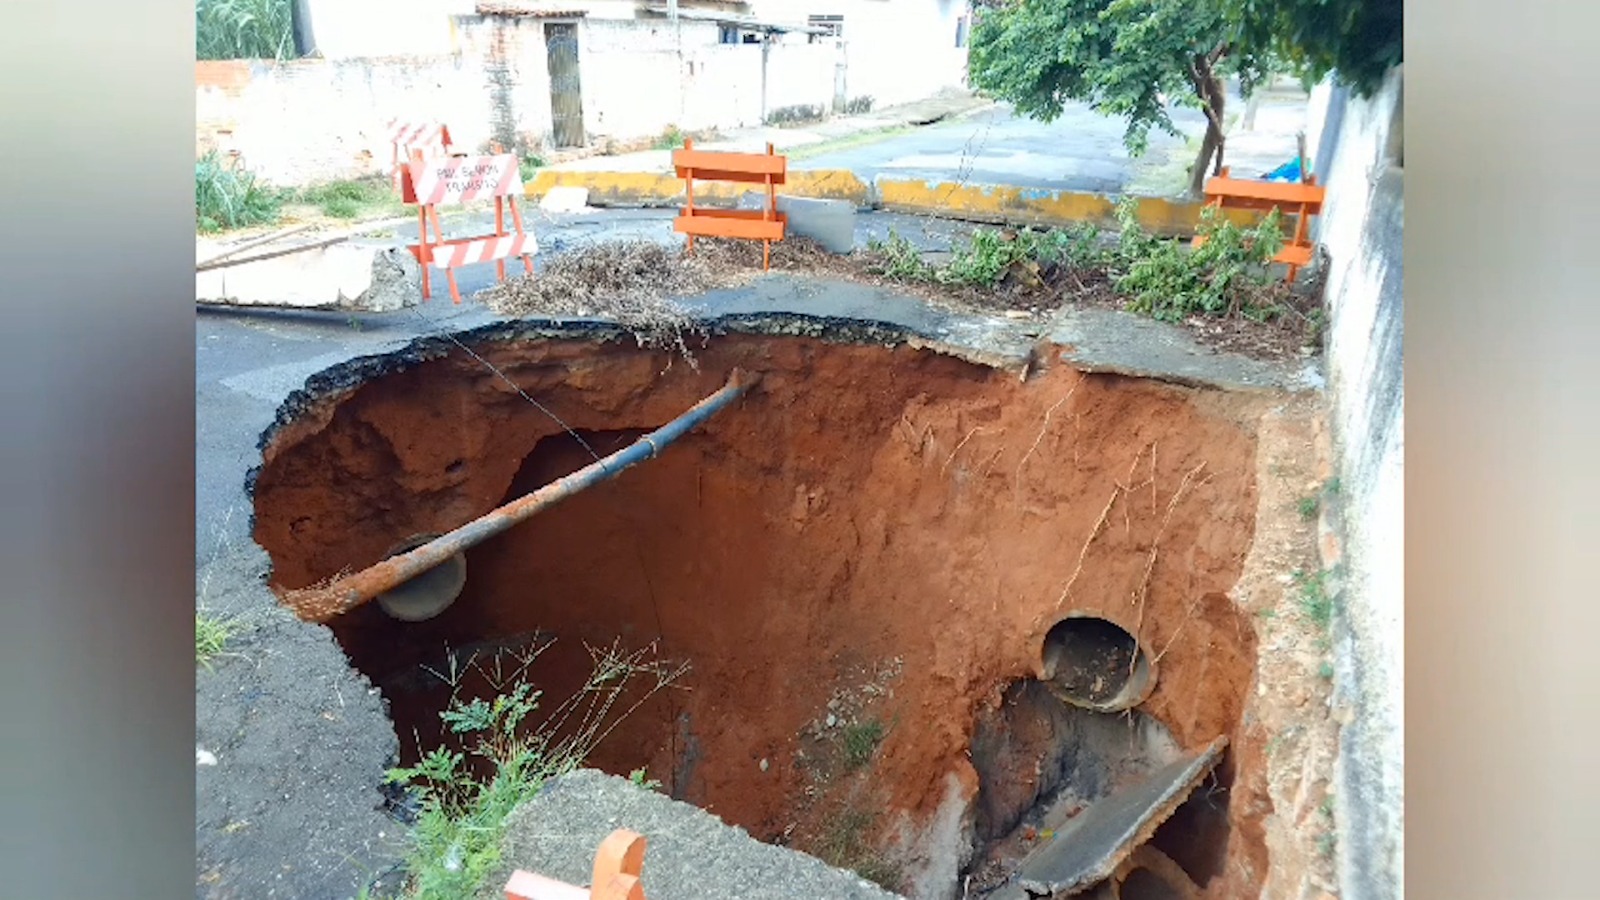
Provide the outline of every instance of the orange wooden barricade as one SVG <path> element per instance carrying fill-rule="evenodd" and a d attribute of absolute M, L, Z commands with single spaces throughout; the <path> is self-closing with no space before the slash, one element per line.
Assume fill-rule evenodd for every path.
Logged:
<path fill-rule="evenodd" d="M 447 126 L 440 122 L 412 121 L 396 118 L 385 123 L 392 149 L 391 170 L 396 189 L 402 190 L 402 173 L 406 163 L 413 158 L 416 151 L 422 151 L 425 157 L 450 155 L 453 144 Z"/>
<path fill-rule="evenodd" d="M 1299 269 L 1310 263 L 1314 250 L 1309 235 L 1310 217 L 1320 213 L 1325 195 L 1325 188 L 1316 184 L 1314 176 L 1308 176 L 1304 183 L 1259 181 L 1232 178 L 1225 166 L 1219 175 L 1208 180 L 1204 190 L 1208 205 L 1221 209 L 1249 209 L 1266 211 L 1277 208 L 1281 214 L 1295 217 L 1295 228 L 1273 260 L 1288 265 L 1287 280 L 1292 283 Z M 1192 245 L 1198 247 L 1204 242 L 1204 237 L 1196 237 Z"/>
<path fill-rule="evenodd" d="M 786 183 L 786 157 L 775 155 L 772 143 L 767 143 L 766 154 L 720 152 L 695 150 L 691 139 L 682 149 L 674 151 L 672 159 L 677 176 L 685 181 L 686 204 L 674 222 L 674 231 L 687 235 L 687 248 L 692 253 L 695 236 L 734 238 L 764 241 L 763 260 L 764 268 L 769 268 L 771 241 L 784 239 L 786 228 L 786 216 L 776 210 L 775 188 Z M 746 210 L 697 207 L 694 202 L 694 184 L 696 180 L 730 182 L 765 186 L 766 204 L 762 210 Z"/>
<path fill-rule="evenodd" d="M 601 843 L 595 857 L 590 888 L 586 889 L 520 870 L 514 872 L 504 888 L 507 900 L 646 900 L 640 880 L 647 839 L 632 831 L 617 829 Z"/>
<path fill-rule="evenodd" d="M 413 158 L 403 171 L 401 192 L 404 202 L 419 206 L 419 243 L 409 248 L 422 266 L 422 288 L 424 300 L 431 296 L 429 268 L 434 265 L 445 270 L 454 303 L 462 302 L 453 270 L 473 263 L 496 261 L 498 280 L 505 279 L 505 259 L 520 256 L 528 273 L 533 274 L 532 255 L 538 251 L 534 234 L 525 231 L 516 198 L 523 193 L 519 159 L 513 155 L 458 156 L 424 159 L 420 151 L 413 151 Z M 495 199 L 495 231 L 490 234 L 445 240 L 437 209 L 442 204 L 491 198 Z M 505 213 L 509 208 L 515 231 L 506 231 Z M 431 221 L 434 237 L 428 236 Z"/>

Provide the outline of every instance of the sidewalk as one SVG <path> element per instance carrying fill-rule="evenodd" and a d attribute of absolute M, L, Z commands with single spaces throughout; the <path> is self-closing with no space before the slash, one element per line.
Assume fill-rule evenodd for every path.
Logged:
<path fill-rule="evenodd" d="M 697 144 L 700 149 L 726 151 L 763 152 L 767 143 L 771 142 L 777 151 L 789 154 L 800 148 L 814 148 L 832 142 L 867 136 L 873 133 L 926 125 L 991 107 L 995 103 L 962 90 L 951 89 L 923 100 L 858 115 L 834 117 L 799 127 L 762 126 L 724 132 L 721 139 Z M 666 173 L 671 171 L 671 150 L 647 150 L 626 154 L 594 156 L 549 166 L 548 171 L 594 171 L 636 173 Z"/>

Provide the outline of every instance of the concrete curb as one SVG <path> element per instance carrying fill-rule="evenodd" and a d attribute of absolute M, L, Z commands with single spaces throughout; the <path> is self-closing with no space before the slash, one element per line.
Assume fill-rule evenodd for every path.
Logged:
<path fill-rule="evenodd" d="M 1056 226 L 1085 223 L 1107 228 L 1116 228 L 1115 213 L 1116 196 L 1059 190 L 877 177 L 868 182 L 849 170 L 802 170 L 790 172 L 781 194 L 795 197 L 849 201 L 861 210 L 881 210 L 997 224 Z M 602 207 L 672 207 L 684 202 L 683 180 L 664 172 L 619 172 L 548 170 L 542 170 L 525 186 L 525 196 L 536 201 L 554 188 L 574 187 L 587 189 L 591 205 Z M 1189 236 L 1195 233 L 1203 203 L 1154 197 L 1138 199 L 1137 219 L 1147 232 L 1167 236 Z M 708 183 L 697 187 L 697 199 L 734 202 L 750 188 L 746 185 Z M 1256 212 L 1231 210 L 1225 215 L 1237 224 L 1247 226 L 1260 218 Z"/>

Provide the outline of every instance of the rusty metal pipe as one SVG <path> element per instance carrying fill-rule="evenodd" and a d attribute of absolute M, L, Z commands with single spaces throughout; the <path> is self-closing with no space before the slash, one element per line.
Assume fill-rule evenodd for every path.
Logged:
<path fill-rule="evenodd" d="M 758 379 L 735 370 L 726 385 L 662 427 L 642 437 L 628 447 L 492 511 L 409 552 L 383 560 L 358 573 L 337 579 L 325 586 L 287 592 L 283 603 L 306 621 L 325 622 L 364 603 L 437 566 L 457 554 L 502 532 L 582 490 L 612 478 L 639 462 L 656 457 L 660 451 L 742 395 Z"/>

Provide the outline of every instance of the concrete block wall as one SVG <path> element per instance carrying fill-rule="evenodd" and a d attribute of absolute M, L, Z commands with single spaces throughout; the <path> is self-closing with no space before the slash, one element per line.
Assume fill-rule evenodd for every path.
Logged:
<path fill-rule="evenodd" d="M 470 15 L 450 18 L 450 52 L 427 56 L 259 61 L 199 62 L 196 69 L 197 154 L 213 147 L 238 155 L 264 179 L 279 185 L 296 185 L 386 172 L 392 155 L 384 123 L 392 117 L 446 122 L 458 146 L 479 151 L 493 141 L 516 151 L 536 151 L 547 144 L 552 125 L 545 19 Z M 590 141 L 648 139 L 673 126 L 692 131 L 756 126 L 773 110 L 800 105 L 831 108 L 838 49 L 830 44 L 785 43 L 769 46 L 717 43 L 718 27 L 711 23 L 577 18 L 585 128 Z"/>
<path fill-rule="evenodd" d="M 459 109 L 444 119 L 456 135 L 458 119 L 470 123 L 467 127 L 506 148 L 520 152 L 543 146 L 552 128 L 548 58 L 544 35 L 545 20 L 525 17 L 518 18 L 486 17 L 474 14 L 455 17 L 455 53 L 462 58 L 474 61 L 481 73 L 476 104 Z M 459 140 L 462 145 L 476 149 L 481 144 Z"/>
<path fill-rule="evenodd" d="M 283 186 L 387 171 L 392 150 L 382 123 L 394 115 L 445 120 L 459 144 L 474 146 L 490 139 L 483 68 L 476 59 L 465 56 L 391 57 L 378 60 L 204 61 L 196 63 L 196 155 L 212 148 L 239 155 L 264 180 Z"/>
<path fill-rule="evenodd" d="M 1404 446 L 1402 248 L 1403 204 L 1401 140 L 1402 76 L 1398 69 L 1376 97 L 1361 100 L 1329 82 L 1315 89 L 1309 118 L 1308 151 L 1328 192 L 1323 215 L 1316 220 L 1316 236 L 1329 255 L 1326 289 L 1330 318 L 1326 359 L 1339 490 L 1334 534 L 1339 544 L 1341 614 L 1335 631 L 1336 703 L 1342 723 L 1335 787 L 1340 838 L 1339 861 L 1343 900 L 1373 900 L 1403 896 L 1404 752 L 1404 531 L 1403 458 Z"/>

